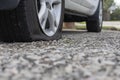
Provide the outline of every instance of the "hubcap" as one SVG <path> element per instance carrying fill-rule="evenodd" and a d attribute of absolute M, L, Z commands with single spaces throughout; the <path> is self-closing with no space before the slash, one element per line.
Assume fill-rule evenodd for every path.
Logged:
<path fill-rule="evenodd" d="M 36 2 L 37 5 L 38 17 L 40 25 L 40 26 L 42 30 L 47 36 L 51 36 L 55 35 L 55 34 L 57 31 L 59 27 L 60 20 L 62 7 L 62 3 L 61 0 L 37 0 L 37 4 Z"/>
<path fill-rule="evenodd" d="M 99 11 L 99 21 L 100 27 L 102 27 L 103 15 L 103 7 L 102 0 L 100 0 L 100 4 Z"/>

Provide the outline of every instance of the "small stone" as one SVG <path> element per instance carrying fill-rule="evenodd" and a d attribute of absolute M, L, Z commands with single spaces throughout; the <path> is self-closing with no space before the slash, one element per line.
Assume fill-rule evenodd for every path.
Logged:
<path fill-rule="evenodd" d="M 72 73 L 73 69 L 72 65 L 69 65 L 65 67 L 65 71 L 68 73 Z"/>

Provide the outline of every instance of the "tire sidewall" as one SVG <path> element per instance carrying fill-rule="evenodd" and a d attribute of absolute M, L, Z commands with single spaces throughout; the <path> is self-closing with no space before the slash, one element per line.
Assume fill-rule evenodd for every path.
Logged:
<path fill-rule="evenodd" d="M 100 32 L 102 30 L 102 22 L 104 21 L 102 20 L 101 23 L 100 23 L 99 15 L 100 15 L 100 5 L 102 4 L 103 5 L 103 0 L 99 0 L 99 4 L 98 7 L 94 15 L 88 17 L 88 20 L 86 21 L 87 22 L 87 29 L 89 32 Z M 102 1 L 102 3 L 101 2 Z M 102 9 L 103 9 L 103 8 Z M 103 18 L 102 18 L 103 19 Z M 101 25 L 101 26 L 100 26 Z M 92 26 L 92 27 L 91 27 Z"/>
<path fill-rule="evenodd" d="M 24 6 L 25 4 L 25 10 L 26 20 L 29 27 L 29 30 L 31 34 L 32 39 L 35 40 L 53 40 L 60 39 L 62 34 L 62 27 L 64 16 L 64 0 L 62 0 L 62 6 L 60 7 L 62 7 L 60 20 L 58 28 L 56 32 L 53 36 L 47 36 L 42 30 L 39 23 L 38 13 L 37 12 L 36 1 L 34 0 L 26 0 Z"/>

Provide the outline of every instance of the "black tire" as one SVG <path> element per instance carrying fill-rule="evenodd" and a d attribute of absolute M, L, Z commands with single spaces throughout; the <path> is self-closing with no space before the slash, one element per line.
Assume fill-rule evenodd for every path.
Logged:
<path fill-rule="evenodd" d="M 60 39 L 61 37 L 62 27 L 64 12 L 64 0 L 60 0 L 62 1 L 61 10 L 62 8 L 61 12 L 61 16 L 58 28 L 56 32 L 53 36 L 48 36 L 43 32 L 39 23 L 39 21 L 37 13 L 36 0 L 21 0 L 17 8 L 13 10 L 5 11 L 0 11 L 0 38 L 2 41 L 9 42 L 26 42 L 40 40 L 51 40 Z"/>
<path fill-rule="evenodd" d="M 98 7 L 94 15 L 87 18 L 89 19 L 86 21 L 86 24 L 88 32 L 101 32 L 102 28 L 102 24 L 103 20 L 100 20 L 99 15 L 100 17 L 100 8 L 102 7 L 103 10 L 103 2 L 104 1 L 100 0 Z M 101 15 L 101 17 L 102 17 L 102 16 Z"/>

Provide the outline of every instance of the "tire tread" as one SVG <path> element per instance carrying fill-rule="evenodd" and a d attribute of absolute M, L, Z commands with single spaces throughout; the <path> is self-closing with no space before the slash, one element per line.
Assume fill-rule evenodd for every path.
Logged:
<path fill-rule="evenodd" d="M 24 8 L 25 8 L 24 4 L 24 0 L 21 0 L 20 4 L 19 5 L 16 9 L 7 11 L 0 11 L 0 20 L 1 18 L 0 25 L 0 38 L 2 41 L 9 42 L 14 42 L 18 41 L 17 42 L 21 41 L 25 42 L 23 41 L 31 41 L 31 39 L 30 34 L 28 30 L 29 30 L 27 26 L 26 22 L 25 18 L 26 20 L 26 15 L 24 14 L 25 12 Z"/>

